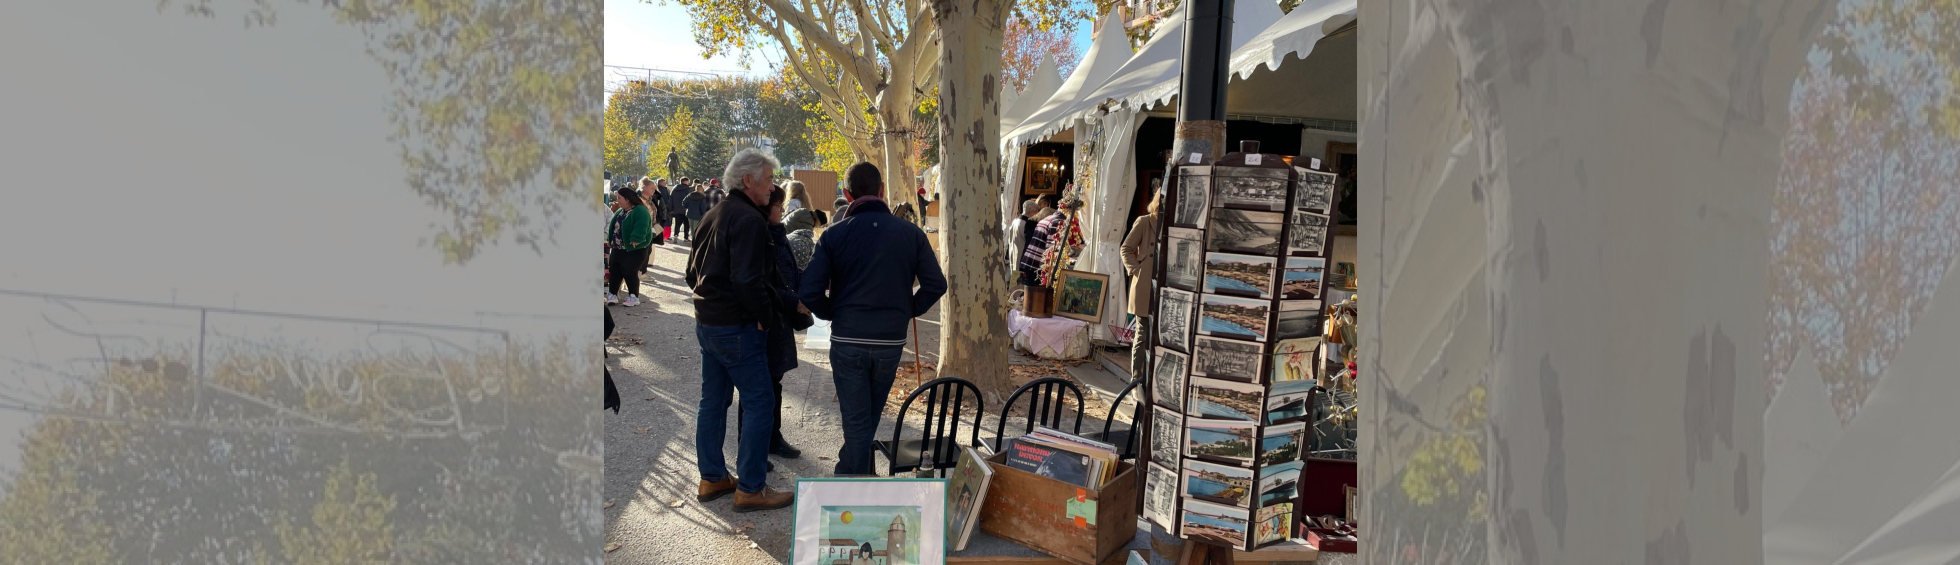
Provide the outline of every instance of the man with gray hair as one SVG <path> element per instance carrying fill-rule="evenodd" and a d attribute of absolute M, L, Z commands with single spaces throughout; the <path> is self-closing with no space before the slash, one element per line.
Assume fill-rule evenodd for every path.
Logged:
<path fill-rule="evenodd" d="M 766 216 L 776 159 L 754 148 L 736 153 L 722 175 L 732 191 L 704 215 L 695 230 L 685 276 L 693 295 L 701 360 L 702 393 L 697 415 L 695 443 L 700 480 L 697 499 L 708 502 L 733 492 L 735 512 L 777 509 L 793 504 L 793 494 L 766 487 L 772 431 L 776 429 L 776 393 L 766 357 L 766 328 L 777 325 L 781 306 L 770 281 L 780 280 Z M 738 390 L 742 409 L 737 452 L 737 475 L 729 475 L 723 453 L 728 406 Z"/>

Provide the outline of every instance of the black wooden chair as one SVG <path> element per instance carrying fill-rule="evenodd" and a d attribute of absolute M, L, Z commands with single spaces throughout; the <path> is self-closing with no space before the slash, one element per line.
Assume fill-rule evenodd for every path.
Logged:
<path fill-rule="evenodd" d="M 1120 460 L 1134 460 L 1137 453 L 1136 437 L 1133 433 L 1137 419 L 1137 412 L 1142 409 L 1141 400 L 1132 405 L 1130 412 L 1130 423 L 1121 429 L 1114 429 L 1115 417 L 1125 401 L 1144 384 L 1144 379 L 1136 378 L 1117 394 L 1105 419 L 1103 431 L 1083 436 L 1090 439 L 1117 446 Z"/>
<path fill-rule="evenodd" d="M 926 452 L 930 451 L 934 469 L 946 469 L 954 466 L 958 459 L 961 445 L 980 446 L 978 435 L 984 410 L 984 401 L 977 387 L 967 380 L 956 377 L 941 377 L 926 383 L 911 392 L 902 404 L 890 441 L 874 440 L 874 449 L 886 458 L 891 474 L 913 471 L 920 467 Z M 923 394 L 925 398 L 924 420 L 920 438 L 900 441 L 906 417 L 912 404 Z M 956 437 L 960 427 L 959 417 L 969 398 L 973 404 L 970 440 L 965 444 L 958 443 Z"/>
<path fill-rule="evenodd" d="M 1017 401 L 1025 394 L 1032 392 L 1028 414 L 1022 434 L 1030 432 L 1038 425 L 1071 433 L 1079 433 L 1084 405 L 1083 393 L 1074 383 L 1066 379 L 1055 377 L 1045 377 L 1025 384 L 1012 393 L 1004 404 L 998 420 L 994 450 L 999 453 L 1004 447 L 1004 432 L 1010 414 Z M 1075 420 L 1073 426 L 1065 430 L 1061 425 L 1064 414 L 1064 404 L 1070 392 L 1074 395 Z"/>

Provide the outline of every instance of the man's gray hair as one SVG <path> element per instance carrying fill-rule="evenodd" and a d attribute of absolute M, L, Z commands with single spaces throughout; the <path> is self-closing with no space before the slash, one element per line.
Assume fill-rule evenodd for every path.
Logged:
<path fill-rule="evenodd" d="M 759 149 L 751 148 L 740 151 L 732 157 L 723 174 L 722 183 L 727 190 L 743 190 L 747 188 L 742 179 L 745 175 L 762 179 L 766 182 L 771 182 L 779 163 L 772 155 Z"/>

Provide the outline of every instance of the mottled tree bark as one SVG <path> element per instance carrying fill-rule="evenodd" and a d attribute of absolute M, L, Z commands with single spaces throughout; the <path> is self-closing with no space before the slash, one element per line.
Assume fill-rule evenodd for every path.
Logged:
<path fill-rule="evenodd" d="M 1005 323 L 1007 286 L 1003 234 L 999 227 L 1001 169 L 994 150 L 1000 145 L 998 80 L 1005 19 L 1012 0 L 980 0 L 969 2 L 935 0 L 933 16 L 941 32 L 940 107 L 942 228 L 939 234 L 949 290 L 941 307 L 942 326 L 939 375 L 968 378 L 998 401 L 1011 385 L 1008 375 L 1009 340 Z"/>

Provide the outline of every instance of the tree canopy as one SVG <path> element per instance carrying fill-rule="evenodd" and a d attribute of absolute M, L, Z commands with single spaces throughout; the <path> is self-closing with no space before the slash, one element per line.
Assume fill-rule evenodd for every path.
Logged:
<path fill-rule="evenodd" d="M 451 221 L 437 227 L 430 242 L 448 263 L 467 263 L 486 247 L 505 241 L 543 253 L 542 243 L 554 240 L 569 206 L 594 206 L 588 181 L 597 177 L 602 157 L 591 150 L 591 141 L 602 134 L 601 88 L 592 71 L 601 67 L 603 6 L 600 2 L 432 2 L 424 0 L 344 0 L 321 3 L 339 22 L 359 28 L 369 40 L 368 52 L 393 83 L 394 104 L 388 106 L 410 189 Z M 276 26 L 279 6 L 272 0 L 237 0 L 231 11 L 219 9 L 217 0 L 158 0 L 158 10 L 208 18 L 237 14 L 246 27 Z M 305 0 L 294 0 L 297 6 L 319 9 Z"/>

